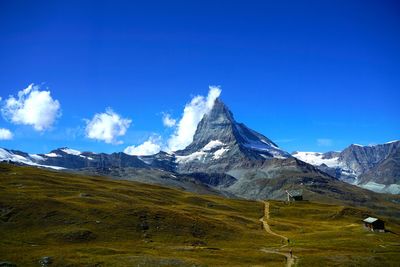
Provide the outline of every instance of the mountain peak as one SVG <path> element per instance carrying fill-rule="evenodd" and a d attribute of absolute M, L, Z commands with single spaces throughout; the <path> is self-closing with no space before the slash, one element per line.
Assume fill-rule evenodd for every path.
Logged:
<path fill-rule="evenodd" d="M 205 156 L 209 155 L 211 160 L 223 160 L 224 157 L 231 158 L 239 158 L 243 157 L 262 160 L 269 158 L 285 158 L 290 157 L 290 154 L 279 149 L 270 139 L 240 123 L 236 122 L 232 113 L 228 107 L 217 97 L 211 110 L 206 113 L 198 125 L 192 143 L 183 150 L 177 152 L 178 155 L 183 156 L 200 154 Z M 223 157 L 219 155 L 219 153 L 223 154 Z M 218 151 L 218 155 L 214 154 Z"/>
<path fill-rule="evenodd" d="M 202 120 L 203 121 L 208 121 L 213 123 L 230 122 L 234 122 L 233 114 L 232 113 L 226 105 L 222 102 L 220 98 L 217 98 L 214 103 L 212 108 L 209 112 L 205 114 Z"/>
<path fill-rule="evenodd" d="M 234 134 L 233 134 L 236 122 L 231 111 L 229 109 L 218 97 L 215 101 L 211 110 L 203 116 L 202 120 L 199 123 L 193 138 L 193 142 L 183 151 L 195 151 L 200 150 L 208 144 L 213 141 L 217 141 L 221 143 L 226 144 L 232 143 L 236 141 Z"/>

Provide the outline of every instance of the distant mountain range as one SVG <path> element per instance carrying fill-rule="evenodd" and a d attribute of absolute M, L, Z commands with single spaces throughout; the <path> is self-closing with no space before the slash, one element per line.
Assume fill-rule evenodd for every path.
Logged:
<path fill-rule="evenodd" d="M 318 167 L 321 170 L 341 180 L 378 192 L 384 192 L 396 194 L 400 194 L 400 141 L 392 141 L 384 144 L 365 146 L 354 144 L 348 147 L 341 152 L 329 152 L 325 153 L 307 152 L 293 152 L 293 156 L 303 161 Z"/>
<path fill-rule="evenodd" d="M 121 152 L 109 154 L 102 153 L 82 152 L 68 148 L 60 148 L 45 154 L 30 154 L 16 150 L 0 149 L 0 160 L 14 163 L 60 170 L 105 175 L 120 179 L 133 180 L 176 187 L 195 192 L 227 195 L 255 199 L 271 198 L 280 199 L 285 198 L 285 189 L 300 189 L 313 198 L 320 196 L 334 200 L 338 199 L 353 202 L 362 202 L 373 197 L 360 187 L 380 192 L 400 193 L 399 160 L 400 142 L 396 141 L 381 145 L 371 146 L 352 145 L 341 152 L 316 153 L 312 152 L 296 152 L 292 154 L 282 150 L 272 140 L 240 123 L 236 122 L 232 113 L 221 100 L 217 98 L 211 111 L 205 115 L 199 123 L 191 144 L 182 150 L 171 153 L 162 152 L 149 156 L 132 156 Z"/>

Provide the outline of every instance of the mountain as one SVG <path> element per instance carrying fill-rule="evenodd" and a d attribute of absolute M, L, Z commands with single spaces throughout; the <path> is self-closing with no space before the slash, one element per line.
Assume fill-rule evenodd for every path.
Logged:
<path fill-rule="evenodd" d="M 175 152 L 177 167 L 177 171 L 186 173 L 197 172 L 217 173 L 225 172 L 244 161 L 256 161 L 260 162 L 267 159 L 278 158 L 283 159 L 291 157 L 290 154 L 278 148 L 278 146 L 265 136 L 249 128 L 244 124 L 236 122 L 232 113 L 220 99 L 216 99 L 213 107 L 210 112 L 204 115 L 198 126 L 194 136 L 193 141 L 189 146 L 182 150 Z"/>
<path fill-rule="evenodd" d="M 148 165 L 137 157 L 131 156 L 121 152 L 109 154 L 101 153 L 100 154 L 89 152 L 81 152 L 70 148 L 62 147 L 45 154 L 30 154 L 23 152 L 14 150 L 0 149 L 0 159 L 7 161 L 18 162 L 23 164 L 56 169 L 72 169 L 91 168 L 89 167 L 98 168 L 123 167 L 149 168 Z"/>
<path fill-rule="evenodd" d="M 33 166 L 42 167 L 61 170 L 61 169 L 65 168 L 57 166 L 45 165 L 43 161 L 46 159 L 46 158 L 37 154 L 29 154 L 24 152 L 13 150 L 11 150 L 0 148 L 0 159 L 1 161 L 17 163 L 25 165 L 29 165 Z"/>
<path fill-rule="evenodd" d="M 341 152 L 315 153 L 297 152 L 293 156 L 279 148 L 275 143 L 265 136 L 236 121 L 232 113 L 220 99 L 216 99 L 212 108 L 202 119 L 198 125 L 191 144 L 184 149 L 170 153 L 162 152 L 149 156 L 133 156 L 122 153 L 107 154 L 103 153 L 82 152 L 68 148 L 60 148 L 45 154 L 28 154 L 20 151 L 0 149 L 0 159 L 21 164 L 89 174 L 105 175 L 113 178 L 137 181 L 168 186 L 199 193 L 214 194 L 251 199 L 285 199 L 287 190 L 301 190 L 308 199 L 324 199 L 329 202 L 334 202 L 363 205 L 375 197 L 368 191 L 342 181 L 355 181 L 361 173 L 376 167 L 376 173 L 383 173 L 382 168 L 387 168 L 393 165 L 393 161 L 389 161 L 378 168 L 378 164 L 389 154 L 398 150 L 399 146 L 398 142 L 372 147 L 364 147 L 353 145 Z M 363 179 L 367 184 L 375 181 L 375 174 L 373 173 Z M 391 181 L 385 175 L 384 182 Z M 367 185 L 357 184 L 370 189 Z"/>
<path fill-rule="evenodd" d="M 293 156 L 303 161 L 318 167 L 321 170 L 341 180 L 348 182 L 379 192 L 400 193 L 400 180 L 399 175 L 400 163 L 399 159 L 400 147 L 400 141 L 393 141 L 384 144 L 365 146 L 354 144 L 348 147 L 341 152 L 329 152 L 325 153 L 307 152 L 293 152 Z"/>
<path fill-rule="evenodd" d="M 221 195 L 221 192 L 212 188 L 214 187 L 218 188 L 223 186 L 216 181 L 195 175 L 186 175 L 176 173 L 170 170 L 174 168 L 174 157 L 164 152 L 158 154 L 150 157 L 140 157 L 128 155 L 124 153 L 112 153 L 112 154 L 84 152 L 64 147 L 53 150 L 46 154 L 29 154 L 24 152 L 13 150 L 9 150 L 0 148 L 0 161 L 8 162 L 21 165 L 26 165 L 57 170 L 94 175 L 103 175 L 111 177 L 115 179 L 122 179 L 169 186 L 180 189 L 203 194 Z M 225 178 L 224 183 L 230 184 Z"/>
<path fill-rule="evenodd" d="M 344 200 L 350 203 L 362 203 L 367 201 L 366 190 L 361 189 L 343 182 L 339 181 L 330 175 L 311 165 L 297 159 L 279 148 L 275 143 L 265 136 L 249 128 L 244 124 L 236 122 L 232 113 L 221 100 L 217 98 L 211 111 L 205 115 L 199 123 L 191 144 L 183 150 L 174 152 L 177 172 L 189 174 L 196 173 L 206 173 L 212 176 L 216 174 L 224 174 L 235 179 L 219 190 L 235 196 L 250 199 L 263 199 L 268 198 L 285 199 L 286 195 L 285 191 L 291 189 L 302 190 L 307 198 L 318 198 L 317 195 L 322 195 L 331 202 L 338 200 Z"/>
<path fill-rule="evenodd" d="M 235 191 L 225 189 L 233 185 L 241 176 L 235 172 L 233 176 L 227 172 L 241 168 L 249 169 L 263 164 L 266 160 L 291 158 L 290 154 L 278 148 L 278 146 L 265 136 L 252 130 L 243 124 L 235 121 L 232 113 L 221 100 L 217 98 L 210 112 L 204 115 L 197 128 L 191 144 L 183 150 L 171 154 L 164 152 L 149 156 L 133 156 L 122 153 L 107 154 L 103 153 L 82 152 L 65 147 L 54 150 L 46 154 L 31 155 L 18 151 L 2 150 L 7 156 L 1 157 L 5 160 L 16 161 L 23 164 L 60 169 L 72 170 L 90 174 L 98 174 L 111 176 L 118 179 L 122 178 L 130 180 L 149 182 L 192 190 L 192 186 L 187 185 L 188 180 L 208 186 L 208 190 L 215 189 L 226 195 L 234 195 Z M 248 194 L 247 198 L 254 198 L 265 197 L 258 195 L 252 196 Z M 18 154 L 24 155 L 17 158 Z"/>
<path fill-rule="evenodd" d="M 340 153 L 339 158 L 339 162 L 344 162 L 346 167 L 354 171 L 357 175 L 361 174 L 375 166 L 393 152 L 400 149 L 400 141 L 393 141 L 385 144 L 376 145 L 370 146 L 352 145 L 347 148 Z"/>
<path fill-rule="evenodd" d="M 400 149 L 396 149 L 390 153 L 386 158 L 359 176 L 359 183 L 362 187 L 378 192 L 386 192 L 394 194 L 400 194 Z"/>
<path fill-rule="evenodd" d="M 324 153 L 314 152 L 301 152 L 297 151 L 292 153 L 292 156 L 304 162 L 308 163 L 317 167 L 322 171 L 340 180 L 350 183 L 355 183 L 356 179 L 357 179 L 357 175 L 353 169 L 348 168 L 346 163 L 339 161 L 340 152 L 332 152 L 334 151 Z"/>

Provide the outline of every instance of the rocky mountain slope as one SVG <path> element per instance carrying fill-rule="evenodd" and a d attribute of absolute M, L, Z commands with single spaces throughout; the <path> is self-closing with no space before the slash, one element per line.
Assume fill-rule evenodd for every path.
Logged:
<path fill-rule="evenodd" d="M 400 148 L 392 152 L 383 160 L 359 176 L 359 184 L 368 189 L 379 192 L 387 192 L 395 194 L 400 194 Z"/>
<path fill-rule="evenodd" d="M 0 149 L 0 156 L 1 160 L 6 161 L 18 162 L 23 164 L 36 166 L 47 167 L 54 169 L 70 169 L 91 168 L 89 167 L 97 168 L 124 167 L 148 168 L 148 165 L 137 157 L 134 157 L 121 152 L 109 154 L 101 153 L 100 154 L 89 152 L 82 152 L 72 149 L 64 147 L 52 151 L 46 154 L 30 154 L 23 152 L 14 150 Z"/>
<path fill-rule="evenodd" d="M 110 176 L 116 179 L 132 180 L 152 184 L 159 184 L 203 194 L 208 194 L 221 195 L 221 192 L 212 188 L 213 187 L 218 188 L 222 186 L 216 181 L 211 181 L 205 179 L 196 175 L 187 175 L 181 174 L 171 171 L 174 167 L 174 159 L 168 154 L 163 152 L 151 157 L 143 157 L 131 156 L 124 153 L 116 153 L 108 154 L 102 153 L 98 154 L 90 152 L 82 152 L 68 148 L 60 148 L 52 151 L 46 154 L 30 154 L 19 151 L 2 149 L 0 147 L 0 161 L 3 161 L 21 165 L 27 165 L 58 170 L 85 174 Z"/>
<path fill-rule="evenodd" d="M 355 144 L 348 147 L 341 152 L 329 152 L 325 153 L 307 152 L 293 152 L 293 156 L 303 161 L 318 167 L 321 170 L 341 180 L 348 182 L 379 192 L 400 193 L 400 181 L 399 177 L 400 161 L 397 159 L 400 152 L 400 141 L 394 141 L 383 144 L 368 146 L 363 146 Z"/>
<path fill-rule="evenodd" d="M 183 150 L 175 152 L 178 172 L 192 172 L 224 172 L 230 169 L 235 165 L 240 164 L 244 161 L 264 161 L 265 159 L 280 158 L 282 159 L 290 157 L 290 154 L 278 148 L 278 146 L 265 136 L 250 129 L 242 123 L 237 123 L 234 118 L 230 110 L 217 98 L 211 111 L 203 117 L 198 126 L 191 144 Z"/>

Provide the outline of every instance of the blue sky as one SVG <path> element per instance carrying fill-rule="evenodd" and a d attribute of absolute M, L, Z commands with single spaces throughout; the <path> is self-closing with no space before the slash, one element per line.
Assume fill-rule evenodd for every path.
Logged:
<path fill-rule="evenodd" d="M 277 143 L 285 150 L 317 151 L 340 150 L 352 143 L 373 144 L 399 139 L 400 127 L 400 6 L 397 1 L 197 1 L 60 1 L 0 1 L 0 90 L 2 113 L 0 128 L 8 129 L 13 135 L 12 140 L 0 140 L 0 146 L 29 152 L 42 153 L 58 147 L 68 146 L 76 149 L 103 152 L 123 151 L 127 146 L 138 145 L 151 138 L 159 143 L 166 143 L 176 128 L 163 126 L 162 118 L 168 113 L 179 122 L 185 106 L 197 95 L 207 96 L 210 85 L 219 85 L 222 91 L 221 98 L 232 110 L 237 120 L 262 133 Z M 18 101 L 17 93 L 32 84 L 39 85 L 37 92 L 51 92 L 43 101 L 53 108 L 54 121 L 50 117 L 45 128 L 14 113 L 21 106 L 5 109 L 10 94 Z M 106 114 L 107 107 L 120 118 L 117 138 L 89 138 L 86 128 L 96 115 Z"/>

